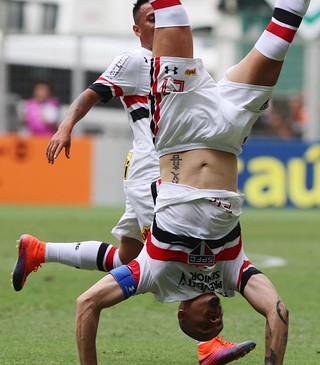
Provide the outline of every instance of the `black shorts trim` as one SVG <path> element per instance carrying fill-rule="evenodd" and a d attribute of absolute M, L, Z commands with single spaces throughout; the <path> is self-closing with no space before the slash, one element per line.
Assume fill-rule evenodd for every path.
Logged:
<path fill-rule="evenodd" d="M 187 236 L 180 236 L 164 231 L 157 226 L 156 221 L 156 216 L 154 219 L 152 230 L 152 234 L 158 241 L 166 243 L 186 247 L 192 249 L 196 248 L 200 242 L 204 241 L 210 249 L 215 249 L 221 247 L 225 244 L 234 240 L 240 236 L 241 232 L 240 223 L 238 223 L 236 227 L 229 233 L 225 236 L 219 239 L 213 240 L 201 240 L 203 239 Z"/>

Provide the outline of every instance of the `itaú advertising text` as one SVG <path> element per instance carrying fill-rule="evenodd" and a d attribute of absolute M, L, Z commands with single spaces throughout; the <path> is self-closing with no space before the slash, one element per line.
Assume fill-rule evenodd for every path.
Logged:
<path fill-rule="evenodd" d="M 246 195 L 246 205 L 257 208 L 279 207 L 314 208 L 320 207 L 320 143 L 309 144 L 298 141 L 277 141 L 255 140 L 246 142 L 243 148 L 243 152 L 239 157 L 239 191 Z"/>

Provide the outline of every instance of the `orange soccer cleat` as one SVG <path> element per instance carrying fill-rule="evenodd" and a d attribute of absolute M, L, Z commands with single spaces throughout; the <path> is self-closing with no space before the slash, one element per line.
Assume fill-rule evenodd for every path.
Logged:
<path fill-rule="evenodd" d="M 225 341 L 218 337 L 216 337 L 210 341 L 203 343 L 198 344 L 199 362 L 202 365 L 223 365 L 227 364 L 244 356 L 255 348 L 256 343 L 252 341 L 247 341 L 239 344 Z"/>
<path fill-rule="evenodd" d="M 36 272 L 41 265 L 41 263 L 45 263 L 45 249 L 46 245 L 45 243 L 30 235 L 24 233 L 17 242 L 18 244 L 18 258 L 14 267 L 12 275 L 12 284 L 15 291 L 20 291 L 24 287 L 26 280 L 27 276 L 32 272 Z"/>

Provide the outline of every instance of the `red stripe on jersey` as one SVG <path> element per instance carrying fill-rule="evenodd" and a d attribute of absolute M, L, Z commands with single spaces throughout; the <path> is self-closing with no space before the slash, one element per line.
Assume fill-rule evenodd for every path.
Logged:
<path fill-rule="evenodd" d="M 105 78 L 100 76 L 96 81 L 97 82 L 102 81 L 110 85 L 111 85 L 112 88 L 114 92 L 114 97 L 119 97 L 123 95 L 123 91 L 120 87 L 113 83 L 109 80 Z"/>
<path fill-rule="evenodd" d="M 113 261 L 115 253 L 116 252 L 118 248 L 112 245 L 108 252 L 105 261 L 105 267 L 107 272 L 108 272 L 115 268 L 114 267 Z"/>
<path fill-rule="evenodd" d="M 153 79 L 152 90 L 152 94 L 155 95 L 157 94 L 158 85 L 158 81 L 160 70 L 160 59 L 161 58 L 157 57 L 155 59 L 154 57 L 153 68 Z"/>
<path fill-rule="evenodd" d="M 154 245 L 151 240 L 152 240 L 152 236 L 150 233 L 147 238 L 146 247 L 147 247 L 147 251 L 150 257 L 153 259 L 161 261 L 170 261 L 187 263 L 188 261 L 188 254 L 185 252 L 170 250 L 163 249 Z"/>
<path fill-rule="evenodd" d="M 216 255 L 215 256 L 215 263 L 219 261 L 230 261 L 236 259 L 236 258 L 239 254 L 242 248 L 242 238 L 240 235 L 238 244 L 230 248 L 226 248 L 221 251 Z"/>
<path fill-rule="evenodd" d="M 185 252 L 166 249 L 161 248 L 157 246 L 152 243 L 152 235 L 149 234 L 147 239 L 146 246 L 149 256 L 153 259 L 161 261 L 167 261 L 180 262 L 189 264 L 189 254 Z M 242 245 L 241 236 L 237 245 L 230 248 L 224 249 L 216 255 L 214 257 L 214 263 L 217 263 L 219 261 L 228 261 L 235 260 L 241 251 Z M 208 266 L 206 263 L 204 266 Z M 196 266 L 201 266 L 200 264 Z"/>
<path fill-rule="evenodd" d="M 243 264 L 239 272 L 239 275 L 237 285 L 239 289 L 240 287 L 240 286 L 242 279 L 243 272 L 251 265 L 253 264 L 250 261 L 246 260 Z"/>
<path fill-rule="evenodd" d="M 153 119 L 155 124 L 154 128 L 153 133 L 156 137 L 159 128 L 160 112 L 160 106 L 161 100 L 162 98 L 160 93 L 158 93 L 158 82 L 160 71 L 160 58 L 158 57 L 154 59 L 154 76 L 152 88 L 152 92 L 155 98 L 155 101 Z"/>
<path fill-rule="evenodd" d="M 128 108 L 133 105 L 139 103 L 144 104 L 148 104 L 148 95 L 143 95 L 145 96 L 125 96 L 123 99 L 125 103 L 127 108 Z"/>
<path fill-rule="evenodd" d="M 181 4 L 180 0 L 156 0 L 152 2 L 151 3 L 151 4 L 154 9 L 154 10 L 158 10 L 164 8 L 180 5 L 182 5 Z"/>
<path fill-rule="evenodd" d="M 293 40 L 297 30 L 295 30 L 282 26 L 271 21 L 267 27 L 266 30 L 275 35 L 281 38 L 289 43 L 292 43 Z"/>
<path fill-rule="evenodd" d="M 135 283 L 136 283 L 138 287 L 138 285 L 140 281 L 141 271 L 139 263 L 136 260 L 132 260 L 127 266 L 131 269 Z"/>

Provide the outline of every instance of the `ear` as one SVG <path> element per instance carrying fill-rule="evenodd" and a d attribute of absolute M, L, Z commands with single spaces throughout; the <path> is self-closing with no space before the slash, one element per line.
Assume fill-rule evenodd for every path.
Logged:
<path fill-rule="evenodd" d="M 140 34 L 141 36 L 140 32 L 139 27 L 137 24 L 134 24 L 133 27 L 133 32 L 134 32 L 136 36 L 140 38 Z"/>

